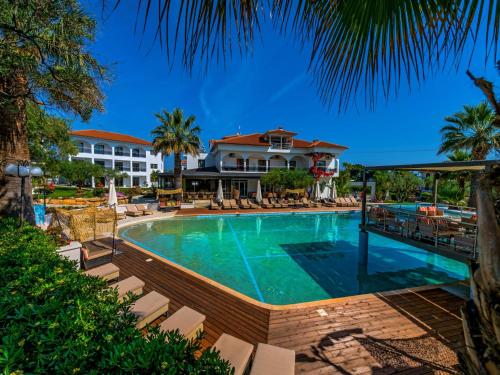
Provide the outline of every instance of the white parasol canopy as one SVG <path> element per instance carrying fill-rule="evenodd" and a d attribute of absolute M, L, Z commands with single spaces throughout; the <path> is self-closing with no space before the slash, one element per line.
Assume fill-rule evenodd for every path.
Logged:
<path fill-rule="evenodd" d="M 219 179 L 217 192 L 216 197 L 216 202 L 222 202 L 223 198 L 223 194 L 222 181 L 223 180 Z"/>
<path fill-rule="evenodd" d="M 259 203 L 263 202 L 262 201 L 262 194 L 260 180 L 258 180 L 257 184 L 256 201 Z"/>
<path fill-rule="evenodd" d="M 330 199 L 331 195 L 331 187 L 332 179 L 330 179 L 325 185 L 320 195 L 321 199 Z"/>
<path fill-rule="evenodd" d="M 109 182 L 108 204 L 110 206 L 115 206 L 115 209 L 118 202 L 117 197 L 114 181 L 114 179 L 111 179 Z"/>

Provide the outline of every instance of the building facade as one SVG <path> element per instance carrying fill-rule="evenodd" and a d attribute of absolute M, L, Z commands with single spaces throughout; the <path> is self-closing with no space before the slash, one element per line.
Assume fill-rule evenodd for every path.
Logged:
<path fill-rule="evenodd" d="M 78 149 L 79 153 L 75 156 L 71 157 L 72 160 L 85 160 L 100 165 L 106 169 L 114 169 L 125 173 L 129 176 L 115 180 L 116 186 L 130 187 L 135 186 L 151 186 L 151 173 L 154 171 L 163 172 L 163 158 L 161 154 L 154 153 L 151 142 L 128 135 L 118 133 L 96 130 L 78 130 L 71 132 L 71 136 Z M 93 188 L 97 182 L 94 178 L 92 184 Z"/>
<path fill-rule="evenodd" d="M 307 169 L 317 174 L 323 174 L 334 177 L 338 176 L 340 165 L 339 157 L 348 147 L 328 142 L 319 140 L 307 141 L 296 138 L 297 133 L 278 128 L 266 132 L 243 135 L 238 134 L 211 141 L 209 153 L 201 153 L 197 156 L 187 155 L 183 172 L 183 182 L 185 192 L 215 192 L 218 185 L 218 179 L 222 180 L 223 190 L 227 195 L 233 189 L 238 189 L 242 197 L 250 196 L 257 191 L 257 182 L 262 175 L 276 168 L 296 169 L 298 168 Z M 161 174 L 160 185 L 167 188 L 172 186 L 171 174 Z"/>

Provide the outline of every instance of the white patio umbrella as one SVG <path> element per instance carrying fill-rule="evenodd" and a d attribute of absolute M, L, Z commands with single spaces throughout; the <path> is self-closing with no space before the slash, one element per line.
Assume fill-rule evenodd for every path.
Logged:
<path fill-rule="evenodd" d="M 337 194 L 336 183 L 332 178 L 333 183 L 332 181 L 331 197 L 332 201 L 333 200 L 337 198 Z"/>
<path fill-rule="evenodd" d="M 262 201 L 262 194 L 260 180 L 258 180 L 257 185 L 256 199 L 257 203 L 261 203 Z"/>
<path fill-rule="evenodd" d="M 331 184 L 331 180 L 325 184 L 320 196 L 322 200 L 323 199 L 329 199 L 331 195 L 331 190 L 330 186 Z"/>
<path fill-rule="evenodd" d="M 118 202 L 117 197 L 114 181 L 112 178 L 109 182 L 108 202 L 108 205 L 111 206 L 115 206 L 115 210 Z"/>
<path fill-rule="evenodd" d="M 313 200 L 317 201 L 320 200 L 321 193 L 320 192 L 320 188 L 319 179 L 316 183 L 315 187 L 313 191 Z"/>
<path fill-rule="evenodd" d="M 223 199 L 223 194 L 222 181 L 223 180 L 219 179 L 217 192 L 216 197 L 216 201 L 220 203 Z"/>

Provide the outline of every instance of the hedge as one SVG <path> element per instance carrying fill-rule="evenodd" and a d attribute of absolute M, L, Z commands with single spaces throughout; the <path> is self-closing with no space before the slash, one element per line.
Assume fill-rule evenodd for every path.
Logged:
<path fill-rule="evenodd" d="M 29 226 L 18 228 L 14 220 L 0 218 L 0 334 L 2 339 L 0 347 L 0 366 L 4 374 L 34 373 L 39 374 L 95 374 L 118 373 L 151 374 L 224 374 L 233 372 L 228 363 L 219 358 L 218 354 L 210 349 L 200 354 L 200 336 L 195 340 L 187 340 L 177 332 L 162 333 L 156 328 L 150 328 L 145 336 L 135 326 L 135 317 L 129 311 L 131 301 L 119 303 L 116 291 L 109 290 L 103 281 L 86 276 L 75 268 L 75 264 L 57 255 L 55 243 L 40 230 Z"/>

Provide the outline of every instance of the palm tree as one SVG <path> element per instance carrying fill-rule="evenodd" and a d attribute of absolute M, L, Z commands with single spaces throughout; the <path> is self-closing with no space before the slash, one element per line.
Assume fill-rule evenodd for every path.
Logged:
<path fill-rule="evenodd" d="M 461 149 L 453 150 L 453 153 L 447 155 L 448 160 L 457 162 L 462 161 L 468 161 L 472 160 L 472 156 L 470 152 Z M 462 198 L 462 200 L 465 194 L 465 188 L 466 182 L 470 177 L 470 172 L 455 172 L 450 175 L 455 176 L 458 184 L 459 190 Z"/>
<path fill-rule="evenodd" d="M 175 189 L 182 188 L 181 154 L 185 154 L 198 155 L 201 142 L 199 135 L 201 130 L 199 126 L 195 124 L 195 116 L 191 115 L 185 119 L 182 109 L 176 108 L 170 114 L 166 109 L 155 115 L 161 124 L 152 131 L 153 138 L 153 147 L 156 152 L 160 152 L 165 155 L 174 154 L 174 167 Z"/>
<path fill-rule="evenodd" d="M 100 88 L 100 83 L 104 77 L 105 70 L 91 55 L 88 47 L 95 35 L 95 22 L 84 10 L 76 0 L 55 0 L 53 1 L 14 1 L 2 2 L 2 10 L 0 14 L 0 184 L 0 215 L 19 215 L 20 179 L 4 175 L 4 164 L 30 160 L 27 123 L 27 108 L 30 103 L 44 108 L 57 109 L 78 115 L 84 120 L 88 120 L 94 109 L 103 110 L 103 95 Z M 31 182 L 28 178 L 24 195 L 27 199 L 25 217 L 34 222 L 31 194 Z"/>
<path fill-rule="evenodd" d="M 439 149 L 438 154 L 449 152 L 455 152 L 459 151 L 470 150 L 471 156 L 473 160 L 484 160 L 492 151 L 497 152 L 500 146 L 500 133 L 494 123 L 495 113 L 485 101 L 476 106 L 464 106 L 464 110 L 444 119 L 448 124 L 441 129 L 443 141 Z M 468 204 L 471 207 L 476 207 L 476 194 L 478 183 L 479 173 L 475 172 L 472 176 L 470 194 Z"/>

